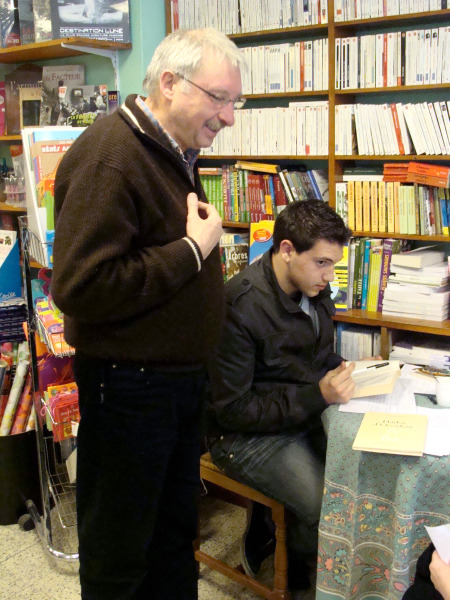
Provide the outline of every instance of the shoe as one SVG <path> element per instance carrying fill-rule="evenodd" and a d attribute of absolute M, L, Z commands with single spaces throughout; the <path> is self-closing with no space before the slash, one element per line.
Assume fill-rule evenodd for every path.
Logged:
<path fill-rule="evenodd" d="M 247 525 L 241 541 L 241 557 L 242 565 L 246 574 L 254 578 L 259 571 L 262 563 L 267 557 L 274 553 L 276 543 L 273 523 L 268 521 L 266 517 L 266 507 L 253 501 L 247 511 Z"/>
<path fill-rule="evenodd" d="M 302 559 L 290 556 L 288 562 L 288 587 L 291 593 L 293 600 L 300 600 L 303 596 L 303 592 L 311 587 L 311 581 L 309 575 L 309 568 L 306 562 Z"/>

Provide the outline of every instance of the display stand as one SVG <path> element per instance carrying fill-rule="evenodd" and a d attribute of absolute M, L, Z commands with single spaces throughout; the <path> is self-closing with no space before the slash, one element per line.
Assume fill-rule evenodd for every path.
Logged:
<path fill-rule="evenodd" d="M 33 498 L 29 497 L 25 503 L 29 516 L 32 520 L 44 547 L 52 557 L 66 561 L 73 562 L 78 560 L 78 553 L 69 553 L 56 549 L 53 544 L 53 537 L 50 511 L 54 504 L 63 528 L 76 527 L 76 519 L 75 484 L 70 483 L 61 445 L 54 442 L 52 432 L 48 430 L 46 423 L 46 408 L 40 393 L 35 339 L 36 325 L 31 289 L 31 261 L 45 265 L 46 249 L 28 228 L 27 217 L 21 217 L 19 221 L 23 255 L 23 276 L 25 287 L 25 297 L 27 306 L 30 354 L 36 416 L 36 435 L 42 510 L 40 511 Z"/>

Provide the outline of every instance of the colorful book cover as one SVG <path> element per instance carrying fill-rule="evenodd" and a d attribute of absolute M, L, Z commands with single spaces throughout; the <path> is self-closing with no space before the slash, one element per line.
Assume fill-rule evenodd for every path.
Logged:
<path fill-rule="evenodd" d="M 33 2 L 30 0 L 18 0 L 19 23 L 20 35 L 20 43 L 24 45 L 36 42 L 35 41 L 34 21 L 33 12 Z"/>
<path fill-rule="evenodd" d="M 364 240 L 364 249 L 362 271 L 361 297 L 361 304 L 360 308 L 364 310 L 367 308 L 367 300 L 368 288 L 369 274 L 370 252 L 371 250 L 372 240 L 368 238 Z"/>
<path fill-rule="evenodd" d="M 248 243 L 240 243 L 236 244 L 231 244 L 223 246 L 223 251 L 225 267 L 226 280 L 228 280 L 241 271 L 248 265 L 248 258 L 249 250 Z"/>
<path fill-rule="evenodd" d="M 35 42 L 44 42 L 52 39 L 52 28 L 51 13 L 50 0 L 33 0 L 33 4 L 32 6 L 33 10 L 35 34 Z"/>
<path fill-rule="evenodd" d="M 19 256 L 19 242 L 17 236 L 17 232 L 6 230 L 0 230 L 0 300 L 1 302 L 22 296 L 22 284 L 20 263 Z"/>
<path fill-rule="evenodd" d="M 125 1 L 114 3 L 97 0 L 86 0 L 82 3 L 69 3 L 58 0 L 50 0 L 53 39 L 68 37 L 80 37 L 128 43 L 130 42 L 130 2 Z"/>
<path fill-rule="evenodd" d="M 273 237 L 274 221 L 269 221 L 252 222 L 250 225 L 249 260 L 249 264 L 251 264 L 258 259 L 269 249 L 270 249 L 273 243 Z"/>
<path fill-rule="evenodd" d="M 335 264 L 335 276 L 333 282 L 330 283 L 331 291 L 331 297 L 335 305 L 336 310 L 346 310 L 348 306 L 348 267 L 349 249 L 347 245 L 343 247 L 343 254 L 342 259 Z"/>
<path fill-rule="evenodd" d="M 91 124 L 98 118 L 106 116 L 108 111 L 107 100 L 107 86 L 103 83 L 102 85 L 66 86 L 59 87 L 59 93 L 61 100 L 58 124 L 74 127 L 85 127 Z"/>
<path fill-rule="evenodd" d="M 70 86 L 77 86 L 85 84 L 85 66 L 81 64 L 75 64 L 71 65 L 44 65 L 42 69 L 42 95 L 40 111 L 40 126 L 53 125 L 57 125 L 60 111 L 60 106 L 59 87 Z"/>
<path fill-rule="evenodd" d="M 375 312 L 377 311 L 378 296 L 380 281 L 381 265 L 383 248 L 381 239 L 379 243 L 372 246 L 371 251 L 369 267 L 369 280 L 368 289 L 367 310 Z"/>

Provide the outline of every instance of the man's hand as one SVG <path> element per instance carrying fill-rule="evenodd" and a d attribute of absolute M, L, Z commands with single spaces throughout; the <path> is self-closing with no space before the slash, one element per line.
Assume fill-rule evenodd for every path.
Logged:
<path fill-rule="evenodd" d="M 212 250 L 218 243 L 222 234 L 222 221 L 220 216 L 216 209 L 212 205 L 199 201 L 196 193 L 189 193 L 187 197 L 187 204 L 188 210 L 186 231 L 188 236 L 192 238 L 198 245 L 201 251 L 204 260 Z M 199 210 L 206 216 L 203 218 L 199 215 Z"/>
<path fill-rule="evenodd" d="M 436 550 L 432 553 L 432 559 L 430 565 L 430 570 L 431 580 L 437 591 L 443 596 L 444 600 L 450 600 L 450 565 L 447 565 L 441 558 Z"/>
<path fill-rule="evenodd" d="M 351 375 L 355 367 L 355 363 L 351 363 L 347 368 L 345 362 L 343 362 L 335 369 L 330 371 L 320 380 L 319 385 L 322 394 L 325 400 L 329 404 L 345 404 L 351 399 L 355 386 L 355 384 Z"/>

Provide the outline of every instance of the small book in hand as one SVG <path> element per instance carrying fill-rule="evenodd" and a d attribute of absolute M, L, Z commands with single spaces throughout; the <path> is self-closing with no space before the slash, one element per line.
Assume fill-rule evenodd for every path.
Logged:
<path fill-rule="evenodd" d="M 424 450 L 427 432 L 428 417 L 426 415 L 367 412 L 364 416 L 352 446 L 353 450 L 368 451 L 373 452 L 416 456 L 422 456 Z"/>
<path fill-rule="evenodd" d="M 351 399 L 391 393 L 400 374 L 400 362 L 397 360 L 389 361 L 355 361 L 356 366 L 352 374 L 355 384 L 355 389 Z"/>

